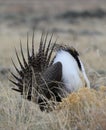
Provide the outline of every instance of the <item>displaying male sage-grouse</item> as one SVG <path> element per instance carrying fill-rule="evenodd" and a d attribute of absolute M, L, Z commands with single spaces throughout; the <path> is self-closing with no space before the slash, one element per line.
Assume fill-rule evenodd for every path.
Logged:
<path fill-rule="evenodd" d="M 41 110 L 44 110 L 46 106 L 48 98 L 50 100 L 60 102 L 62 98 L 66 96 L 67 94 L 77 90 L 78 88 L 83 87 L 90 87 L 90 84 L 88 79 L 86 75 L 84 67 L 79 57 L 78 53 L 74 48 L 70 47 L 64 47 L 60 46 L 57 50 L 57 52 L 53 51 L 56 49 L 56 41 L 54 44 L 52 41 L 52 35 L 48 41 L 48 34 L 44 35 L 45 34 L 42 34 L 40 42 L 38 51 L 35 53 L 34 48 L 34 35 L 33 33 L 32 42 L 32 50 L 30 55 L 29 49 L 29 45 L 28 36 L 27 37 L 27 61 L 23 53 L 22 44 L 20 44 L 20 48 L 23 61 L 23 63 L 21 62 L 16 49 L 16 55 L 21 69 L 18 69 L 12 59 L 12 61 L 15 68 L 18 74 L 18 76 L 14 74 L 11 72 L 16 81 L 10 80 L 11 82 L 17 86 L 17 88 L 13 88 L 13 90 L 20 92 L 24 97 L 25 98 L 31 101 L 32 100 L 38 103 L 40 107 Z M 54 55 L 53 57 L 53 53 L 57 53 Z"/>

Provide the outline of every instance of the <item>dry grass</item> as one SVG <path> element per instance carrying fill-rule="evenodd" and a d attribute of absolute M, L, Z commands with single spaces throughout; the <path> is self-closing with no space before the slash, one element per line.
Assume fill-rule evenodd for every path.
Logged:
<path fill-rule="evenodd" d="M 86 37 L 79 37 L 79 36 L 73 41 L 72 45 L 79 49 L 81 56 L 86 63 L 87 70 L 88 74 L 91 84 L 92 87 L 97 88 L 98 88 L 98 90 L 90 89 L 83 88 L 77 92 L 70 94 L 67 98 L 63 99 L 63 102 L 59 104 L 58 105 L 54 111 L 48 113 L 40 111 L 38 105 L 34 103 L 25 100 L 19 95 L 13 91 L 11 90 L 12 84 L 7 80 L 8 75 L 5 76 L 1 75 L 0 80 L 1 78 L 0 87 L 0 130 L 54 130 L 59 130 L 57 129 L 66 130 L 88 130 L 86 129 L 95 130 L 105 130 L 106 126 L 105 121 L 106 123 L 106 88 L 102 86 L 100 90 L 99 86 L 106 85 L 106 78 L 105 76 L 101 76 L 97 71 L 98 70 L 105 70 L 105 65 L 106 63 L 102 64 L 102 60 L 103 62 L 105 58 L 105 54 L 103 56 L 99 63 L 98 64 L 98 59 L 101 56 L 96 54 L 98 53 L 95 51 L 95 47 L 93 47 L 93 45 L 97 45 L 97 49 L 99 49 L 101 53 L 105 46 L 104 42 L 105 40 L 103 36 L 101 40 L 101 37 L 98 38 L 99 40 L 94 40 L 98 42 L 97 43 L 92 45 L 90 42 L 91 48 L 87 50 L 84 48 L 89 48 L 89 39 Z M 11 62 L 7 55 L 9 55 L 15 59 L 14 52 L 14 46 L 18 48 L 19 48 L 19 35 L 17 38 L 14 34 L 14 38 L 10 35 L 11 36 L 2 38 L 2 44 L 0 49 L 1 59 L 0 61 L 2 66 L 6 68 L 10 68 L 14 71 L 11 65 Z M 70 40 L 70 36 L 61 35 L 58 37 L 62 36 L 61 41 L 65 42 L 67 38 L 69 40 Z M 25 51 L 26 54 L 26 39 L 22 37 L 24 51 Z M 38 42 L 40 37 L 38 32 L 37 37 L 37 44 Z M 100 40 L 103 41 L 103 42 L 100 46 L 99 44 Z M 95 70 L 90 67 L 94 65 Z M 10 44 L 11 45 L 7 48 L 8 44 Z M 78 40 L 80 44 L 80 46 L 79 47 Z M 3 52 L 6 52 L 4 56 Z M 7 42 L 10 41 L 10 43 Z M 92 59 L 91 57 L 92 54 Z"/>
<path fill-rule="evenodd" d="M 106 123 L 106 88 L 104 87 L 100 87 L 103 89 L 99 89 L 100 86 L 105 85 L 106 85 L 106 77 L 102 75 L 102 76 L 96 71 L 101 70 L 105 70 L 106 61 L 102 65 L 102 63 L 105 59 L 105 55 L 102 54 L 102 58 L 100 59 L 98 64 L 98 58 L 100 58 L 100 54 L 98 56 L 96 51 L 93 51 L 99 49 L 101 53 L 103 53 L 102 49 L 104 49 L 105 45 L 105 37 L 101 37 L 97 38 L 100 40 L 92 39 L 96 41 L 97 42 L 93 44 L 91 43 L 93 42 L 89 43 L 89 38 L 87 37 L 81 37 L 77 36 L 75 40 L 73 41 L 72 45 L 79 49 L 81 56 L 81 58 L 85 61 L 88 75 L 91 83 L 91 87 L 98 88 L 98 90 L 88 89 L 82 89 L 77 92 L 70 94 L 67 98 L 63 99 L 62 103 L 58 105 L 54 111 L 48 113 L 40 111 L 38 105 L 34 103 L 29 102 L 25 100 L 19 95 L 13 91 L 11 90 L 12 84 L 7 80 L 8 75 L 5 76 L 1 75 L 0 80 L 1 78 L 0 85 L 0 130 L 55 130 L 59 130 L 57 129 L 66 130 L 88 130 L 86 129 L 95 130 L 105 130 L 106 126 L 105 121 Z M 11 65 L 11 62 L 8 56 L 13 57 L 15 61 L 16 60 L 14 54 L 14 46 L 18 48 L 19 48 L 19 35 L 18 37 L 14 35 L 14 39 L 11 35 L 8 37 L 1 37 L 2 41 L 3 44 L 1 45 L 0 52 L 1 58 L 0 63 L 1 61 L 1 66 L 4 66 L 4 68 L 11 68 L 12 71 L 14 71 Z M 62 34 L 60 34 L 60 41 L 63 41 L 64 43 L 69 40 L 70 42 L 70 35 L 66 36 Z M 23 38 L 22 38 L 24 50 L 26 54 L 26 41 L 25 37 Z M 40 37 L 39 32 L 36 36 L 37 38 L 37 46 Z M 90 50 L 85 50 L 90 47 L 88 46 L 91 45 Z M 94 70 L 93 68 L 92 70 L 92 66 L 96 69 Z M 98 46 L 97 47 L 96 49 L 94 45 Z M 98 43 L 101 41 L 101 45 Z M 9 47 L 7 49 L 7 47 L 9 43 Z M 79 40 L 80 46 L 78 43 Z M 3 55 L 4 53 L 5 51 L 5 55 Z M 91 57 L 92 54 L 92 59 Z"/>
<path fill-rule="evenodd" d="M 97 91 L 93 89 L 84 88 L 79 90 L 78 92 L 73 93 L 66 98 L 62 100 L 64 101 L 59 105 L 67 111 L 68 109 L 68 123 L 75 128 L 83 130 L 86 129 L 91 129 L 93 130 L 102 129 L 104 130 L 106 127 L 105 123 L 106 119 L 106 112 L 104 108 L 106 107 L 106 87 L 102 87 L 102 85 L 98 91 Z"/>
<path fill-rule="evenodd" d="M 57 105 L 55 110 L 48 113 L 40 111 L 38 105 L 34 103 L 25 100 L 17 93 L 11 90 L 12 85 L 8 80 L 8 69 L 14 70 L 10 58 L 12 57 L 17 64 L 16 58 L 14 54 L 14 48 L 15 46 L 19 52 L 19 40 L 22 39 L 23 50 L 26 55 L 26 32 L 30 30 L 29 27 L 30 24 L 24 24 L 14 25 L 18 27 L 11 26 L 11 22 L 15 22 L 11 20 L 2 21 L 0 24 L 0 83 L 0 130 L 106 130 L 106 35 L 106 18 L 102 19 L 80 19 L 75 23 L 71 24 L 71 22 L 66 20 L 52 20 L 51 18 L 49 22 L 45 21 L 38 23 L 38 28 L 45 28 L 48 30 L 56 29 L 58 30 L 53 38 L 55 42 L 55 37 L 59 37 L 58 42 L 60 45 L 61 43 L 71 45 L 75 47 L 79 51 L 80 55 L 83 60 L 87 70 L 87 74 L 90 80 L 92 87 L 97 89 L 91 89 L 83 88 L 71 94 L 66 98 L 61 103 Z M 84 5 L 77 2 L 73 3 L 73 0 L 66 3 L 58 1 L 52 2 L 55 4 L 48 3 L 42 4 L 42 1 L 38 2 L 38 4 L 27 4 L 27 6 L 23 5 L 19 5 L 15 4 L 13 9 L 13 4 L 6 4 L 5 7 L 1 5 L 1 13 L 8 15 L 9 10 L 10 14 L 15 11 L 16 15 L 19 10 L 24 11 L 25 7 L 30 6 L 31 10 L 33 6 L 34 10 L 35 8 L 34 16 L 39 16 L 39 11 L 41 15 L 46 15 L 54 16 L 59 13 L 61 14 L 71 9 L 81 10 L 86 9 L 97 7 L 104 8 L 105 10 L 106 5 L 103 3 L 97 2 L 97 1 L 91 4 L 88 0 L 85 3 L 81 0 Z M 36 46 L 38 46 L 41 32 L 35 33 L 36 42 Z M 30 16 L 27 16 L 27 17 L 30 22 Z M 1 72 L 4 68 L 5 73 Z M 19 18 L 17 14 L 16 18 Z"/>
<path fill-rule="evenodd" d="M 38 105 L 34 103 L 30 102 L 28 102 L 20 97 L 21 96 L 15 93 L 16 92 L 12 92 L 10 88 L 8 88 L 8 85 L 0 83 L 1 92 L 0 97 L 0 103 L 1 101 L 0 110 L 0 129 L 3 130 L 30 130 L 50 130 L 48 129 L 55 130 L 59 129 L 66 130 L 82 130 L 86 129 L 99 130 L 105 130 L 106 126 L 105 121 L 106 123 L 106 88 L 105 86 L 101 86 L 98 90 L 83 88 L 71 94 L 66 98 L 64 98 L 62 102 L 55 107 L 57 108 L 53 111 L 48 113 L 40 111 Z"/>

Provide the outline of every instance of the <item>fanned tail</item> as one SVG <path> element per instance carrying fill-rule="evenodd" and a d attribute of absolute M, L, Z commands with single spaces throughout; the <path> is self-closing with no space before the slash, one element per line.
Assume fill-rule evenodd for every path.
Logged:
<path fill-rule="evenodd" d="M 52 66 L 54 67 L 50 67 L 50 66 L 52 63 L 52 56 L 54 48 L 55 48 L 56 42 L 56 40 L 53 44 L 52 41 L 53 33 L 49 39 L 48 38 L 48 33 L 45 35 L 42 33 L 38 50 L 39 51 L 35 53 L 34 47 L 35 43 L 34 38 L 34 33 L 33 31 L 32 42 L 32 49 L 30 54 L 29 45 L 29 37 L 27 33 L 27 61 L 24 55 L 23 49 L 21 41 L 20 42 L 20 53 L 21 51 L 22 62 L 20 59 L 17 50 L 15 49 L 16 56 L 21 69 L 19 70 L 15 64 L 13 60 L 12 61 L 14 67 L 18 75 L 18 76 L 14 74 L 11 71 L 11 75 L 14 77 L 15 81 L 10 79 L 10 80 L 13 84 L 17 86 L 17 88 L 13 88 L 13 90 L 14 90 L 21 93 L 21 95 L 24 95 L 26 99 L 31 100 L 32 100 L 32 96 L 33 97 L 37 99 L 36 95 L 38 93 L 42 94 L 47 98 L 49 99 L 50 98 L 50 94 L 47 86 L 48 82 L 53 81 L 59 81 L 61 80 L 61 76 L 62 74 L 61 69 L 59 70 L 58 67 L 61 68 L 61 63 L 60 65 L 59 63 L 55 65 Z M 42 98 L 40 98 L 39 97 L 38 101 L 39 99 L 38 104 L 41 99 Z M 50 83 L 50 88 L 51 90 L 52 86 Z M 55 75 L 53 76 L 51 76 L 51 73 Z M 59 71 L 59 75 L 56 73 Z M 53 70 L 54 72 L 54 73 L 52 72 Z M 50 75 L 50 77 L 47 76 Z M 57 77 L 55 76 L 56 74 L 57 76 Z M 47 83 L 47 84 L 45 83 L 46 81 Z M 43 75 L 43 79 L 42 77 Z M 54 71 L 55 70 L 57 71 Z M 54 86 L 54 83 L 53 84 Z"/>

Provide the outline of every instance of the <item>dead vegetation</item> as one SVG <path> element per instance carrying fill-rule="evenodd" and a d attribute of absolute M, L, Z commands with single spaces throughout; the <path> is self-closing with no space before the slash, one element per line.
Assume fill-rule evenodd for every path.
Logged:
<path fill-rule="evenodd" d="M 24 4 L 22 6 L 15 4 L 14 8 L 11 9 L 12 5 L 6 6 L 1 5 L 1 15 L 5 17 L 2 18 L 7 18 L 7 20 L 1 19 L 0 34 L 0 130 L 60 130 L 106 130 L 106 32 L 105 27 L 106 25 L 105 18 L 101 19 L 95 19 L 97 18 L 92 19 L 88 18 L 81 21 L 80 17 L 77 21 L 72 19 L 68 19 L 70 16 L 70 6 L 75 9 L 77 8 L 81 9 L 85 8 L 86 9 L 92 8 L 95 6 L 95 2 L 91 5 L 88 0 L 89 6 L 87 3 L 83 8 L 83 4 L 81 4 L 81 8 L 78 4 L 66 4 L 58 2 L 54 2 L 54 5 L 49 3 L 48 6 L 41 4 L 42 2 L 34 5 L 32 4 L 30 8 L 36 6 L 34 11 L 41 11 L 43 15 L 48 12 L 49 16 L 54 16 L 55 12 L 61 14 L 68 13 L 67 20 L 60 19 L 60 20 L 51 19 L 50 18 L 48 22 L 48 17 L 40 15 L 37 12 L 36 18 L 32 13 L 33 9 L 30 10 L 31 16 L 24 19 L 26 16 L 24 18 Z M 19 39 L 22 39 L 24 54 L 26 54 L 26 32 L 30 30 L 33 26 L 38 30 L 44 28 L 48 30 L 54 30 L 56 36 L 59 37 L 57 42 L 60 44 L 67 44 L 76 48 L 79 52 L 82 59 L 83 60 L 87 70 L 87 74 L 91 83 L 92 89 L 83 88 L 71 94 L 55 107 L 55 110 L 48 113 L 46 112 L 41 112 L 37 104 L 25 100 L 17 93 L 10 89 L 14 86 L 8 81 L 8 77 L 10 76 L 9 72 L 10 68 L 14 73 L 14 70 L 10 59 L 13 58 L 17 64 L 14 54 L 14 46 L 19 50 Z M 10 15 L 10 17 L 7 13 L 10 9 L 10 13 L 16 11 L 17 15 L 17 10 L 21 10 L 23 12 L 20 16 Z M 35 34 L 36 42 L 39 43 L 40 36 L 39 32 Z M 97 6 L 101 8 L 103 6 L 105 10 L 105 4 L 98 3 Z M 54 8 L 55 4 L 57 7 L 55 11 Z M 26 22 L 28 24 L 22 24 Z M 45 7 L 47 10 L 44 11 Z M 48 9 L 51 11 L 49 13 Z M 13 22 L 13 18 L 15 22 L 17 23 Z M 38 47 L 38 44 L 35 46 Z M 15 27 L 12 25 L 16 25 Z"/>
<path fill-rule="evenodd" d="M 83 88 L 69 95 L 68 97 L 64 98 L 62 102 L 56 106 L 54 110 L 48 113 L 46 112 L 41 112 L 37 104 L 30 102 L 27 101 L 20 97 L 21 96 L 16 93 L 11 91 L 11 89 L 5 84 L 0 83 L 1 92 L 0 99 L 1 104 L 0 107 L 0 129 L 3 130 L 7 130 L 5 129 L 12 130 L 36 130 L 50 130 L 48 129 L 55 130 L 59 129 L 68 130 L 82 130 L 87 129 L 98 130 L 105 130 L 106 126 L 105 121 L 106 123 L 106 88 L 105 86 L 101 86 L 98 90 L 93 89 Z"/>
<path fill-rule="evenodd" d="M 9 72 L 9 70 L 6 70 L 4 75 L 1 70 L 0 74 L 0 80 L 1 78 L 0 85 L 0 104 L 1 102 L 0 109 L 0 129 L 3 130 L 19 130 L 40 130 L 50 130 L 48 129 L 55 130 L 59 129 L 66 130 L 82 130 L 86 129 L 97 130 L 105 130 L 106 124 L 105 126 L 106 118 L 106 109 L 105 111 L 106 103 L 106 80 L 105 73 L 101 73 L 101 74 L 97 71 L 100 67 L 102 62 L 100 62 L 96 65 L 93 63 L 97 63 L 97 57 L 99 57 L 95 51 L 94 53 L 94 50 L 99 48 L 99 43 L 97 43 L 97 48 L 90 48 L 90 50 L 85 50 L 81 55 L 81 56 L 86 62 L 87 58 L 91 61 L 89 63 L 94 65 L 97 70 L 92 69 L 90 65 L 86 64 L 87 73 L 90 80 L 92 89 L 83 88 L 80 90 L 69 95 L 67 98 L 63 99 L 62 103 L 56 105 L 55 108 L 50 107 L 55 110 L 48 113 L 46 112 L 41 112 L 37 104 L 32 102 L 29 102 L 24 99 L 17 93 L 11 90 L 12 86 L 8 80 Z M 14 71 L 11 65 L 12 64 L 8 58 L 9 51 L 11 56 L 12 55 L 14 59 L 14 48 L 8 48 L 8 51 L 4 54 L 6 55 L 0 55 L 6 58 L 5 59 L 2 63 L 2 65 L 5 64 L 5 66 L 3 70 L 5 70 L 6 66 Z M 82 46 L 78 48 L 80 49 L 80 52 L 82 48 L 84 49 L 88 42 L 83 38 L 78 36 L 76 40 L 80 40 Z M 3 50 L 2 51 L 6 49 L 5 43 L 6 44 L 8 43 L 4 42 L 5 44 L 1 46 Z M 102 49 L 104 45 L 105 46 L 103 43 L 100 49 Z M 90 58 L 92 53 L 93 53 L 91 60 Z M 6 59 L 8 59 L 7 64 L 4 63 L 6 63 Z M 14 46 L 12 43 L 10 47 Z M 105 66 L 105 61 L 104 63 L 104 68 Z M 24 49 L 25 53 L 27 52 Z M 39 33 L 37 36 L 39 37 Z M 17 46 L 20 44 L 16 43 L 19 44 L 15 46 Z M 37 41 L 39 41 L 38 38 Z M 86 45 L 84 43 L 85 41 Z M 101 71 L 104 72 L 106 71 Z"/>

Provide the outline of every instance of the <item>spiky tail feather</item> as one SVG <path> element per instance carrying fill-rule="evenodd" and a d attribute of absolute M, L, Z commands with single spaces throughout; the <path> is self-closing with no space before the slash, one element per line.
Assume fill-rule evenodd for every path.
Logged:
<path fill-rule="evenodd" d="M 32 100 L 32 98 L 38 102 L 38 103 L 42 103 L 44 99 L 45 98 L 41 99 L 42 95 L 37 101 L 37 97 L 40 93 L 41 96 L 41 94 L 46 98 L 50 99 L 52 95 L 54 94 L 55 96 L 59 94 L 55 94 L 55 92 L 49 90 L 47 81 L 46 83 L 45 80 L 46 78 L 47 80 L 47 76 L 43 80 L 43 74 L 45 77 L 46 72 L 44 73 L 48 67 L 52 64 L 52 59 L 51 61 L 52 54 L 56 44 L 56 40 L 52 45 L 52 41 L 53 33 L 51 36 L 47 45 L 48 35 L 48 33 L 45 35 L 42 33 L 40 42 L 38 51 L 35 55 L 34 44 L 34 34 L 33 32 L 32 41 L 32 51 L 30 55 L 29 48 L 29 42 L 28 33 L 27 36 L 27 62 L 23 53 L 23 51 L 21 41 L 20 42 L 20 47 L 23 63 L 21 61 L 19 57 L 16 48 L 15 50 L 16 56 L 18 61 L 21 68 L 21 70 L 18 69 L 13 60 L 12 61 L 13 64 L 15 69 L 18 74 L 18 76 L 17 76 L 11 72 L 12 75 L 15 79 L 15 81 L 10 79 L 11 82 L 17 86 L 17 88 L 13 88 L 13 90 L 14 90 L 21 93 L 21 95 L 25 95 L 23 96 L 30 101 Z M 61 68 L 61 65 L 59 63 L 55 65 L 55 69 L 59 64 Z M 43 87 L 41 87 L 42 85 L 43 83 Z M 60 81 L 61 79 L 57 80 Z M 54 77 L 53 77 L 54 79 L 56 78 Z M 53 82 L 52 86 L 54 84 Z M 60 100 L 59 97 L 58 100 Z M 56 87 L 56 82 L 55 85 Z M 49 80 L 48 82 L 50 82 Z M 50 93 L 54 93 L 52 94 Z"/>

